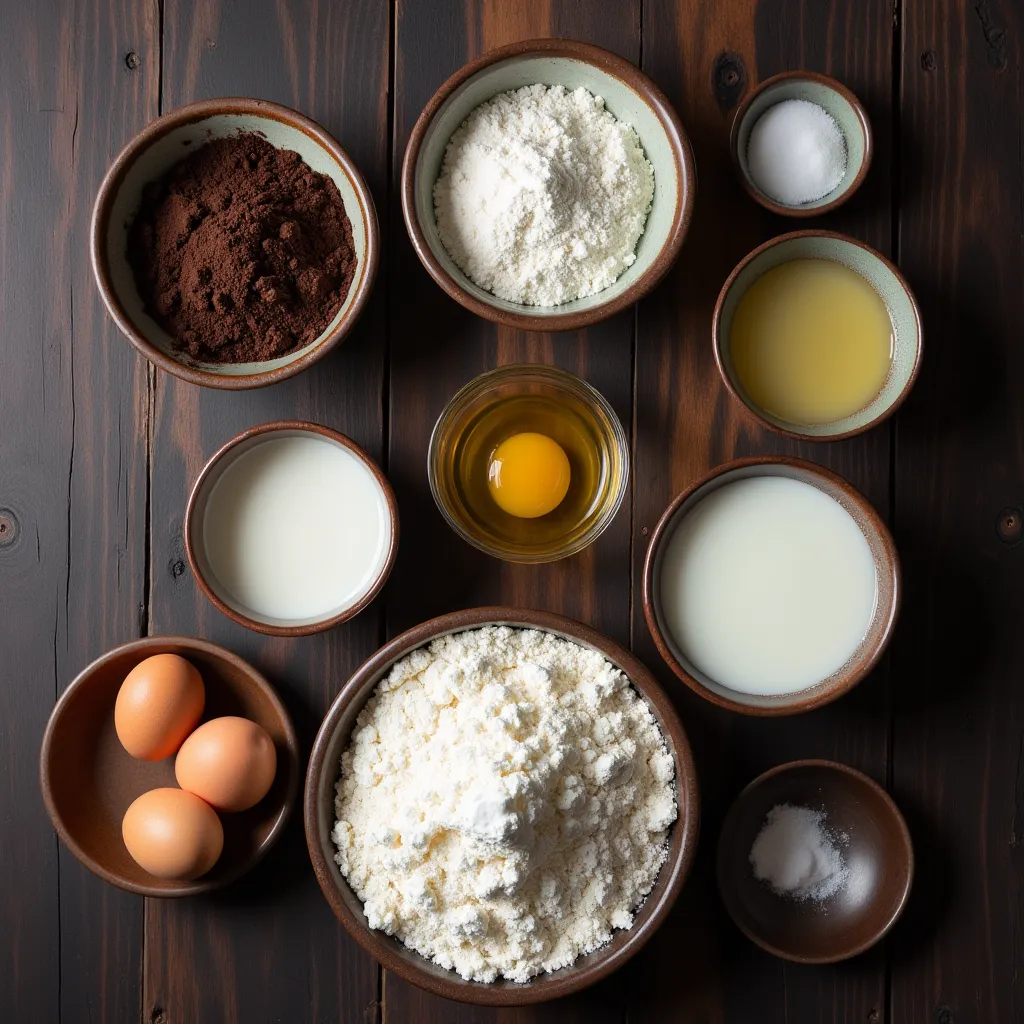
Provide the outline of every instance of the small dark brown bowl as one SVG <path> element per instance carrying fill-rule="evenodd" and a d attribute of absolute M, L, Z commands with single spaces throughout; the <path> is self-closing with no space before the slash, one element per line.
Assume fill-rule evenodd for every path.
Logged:
<path fill-rule="evenodd" d="M 285 707 L 264 677 L 234 653 L 201 639 L 173 636 L 153 636 L 121 645 L 98 658 L 77 676 L 58 700 L 45 731 L 40 756 L 40 780 L 45 805 L 59 838 L 88 869 L 110 884 L 147 897 L 188 897 L 220 888 L 244 874 L 262 858 L 280 834 L 290 813 L 299 785 L 299 754 L 297 737 Z M 122 840 L 121 825 L 126 808 L 142 793 L 158 787 L 176 787 L 173 756 L 155 763 L 135 759 L 122 747 L 114 727 L 114 707 L 118 691 L 127 674 L 144 659 L 160 653 L 173 653 L 188 659 L 202 674 L 206 697 L 203 721 L 226 715 L 244 717 L 260 724 L 272 737 L 277 751 L 277 773 L 269 793 L 254 807 L 244 812 L 220 815 L 224 830 L 224 850 L 208 874 L 191 881 L 169 881 L 152 876 L 131 858 Z"/>
<path fill-rule="evenodd" d="M 914 870 L 914 855 L 910 834 L 900 811 L 885 790 L 867 776 L 845 765 L 825 760 L 804 760 L 781 765 L 759 776 L 743 790 L 727 814 L 721 832 L 717 856 L 718 885 L 725 907 L 740 930 L 762 949 L 784 959 L 802 963 L 831 963 L 855 956 L 872 946 L 890 930 L 902 911 L 909 896 Z M 748 857 L 770 809 L 780 804 L 791 804 L 825 812 L 825 826 L 829 833 L 849 837 L 838 846 L 851 872 L 851 880 L 834 896 L 825 902 L 799 901 L 776 894 L 767 883 L 756 879 Z"/>
<path fill-rule="evenodd" d="M 241 432 L 225 444 L 209 459 L 193 485 L 186 508 L 183 531 L 188 561 L 201 590 L 222 613 L 244 627 L 263 634 L 281 636 L 304 636 L 327 630 L 357 615 L 369 605 L 386 583 L 397 555 L 399 531 L 398 506 L 392 488 L 380 468 L 367 452 L 345 435 L 318 424 L 302 421 L 275 421 L 258 425 Z M 271 436 L 300 436 L 304 434 L 316 436 L 344 448 L 363 463 L 376 481 L 387 509 L 389 526 L 387 548 L 379 571 L 373 581 L 357 600 L 337 612 L 318 619 L 300 620 L 281 620 L 259 617 L 255 611 L 240 604 L 217 579 L 207 559 L 203 537 L 203 518 L 208 498 L 221 475 L 235 459 Z M 274 543 L 274 537 L 268 537 L 268 543 Z"/>
<path fill-rule="evenodd" d="M 696 847 L 699 825 L 699 804 L 696 773 L 688 740 L 674 707 L 649 671 L 629 652 L 587 626 L 552 613 L 503 607 L 482 607 L 448 614 L 421 624 L 390 641 L 360 667 L 342 689 L 329 710 L 316 739 L 306 775 L 304 799 L 304 816 L 308 849 L 320 887 L 339 920 L 356 941 L 386 969 L 432 994 L 467 1003 L 497 1006 L 517 1006 L 549 1000 L 580 991 L 620 967 L 645 944 L 670 911 L 689 873 Z M 336 849 L 331 838 L 335 817 L 334 802 L 342 755 L 358 715 L 380 681 L 397 661 L 438 637 L 489 625 L 502 625 L 550 632 L 600 653 L 627 676 L 648 703 L 675 759 L 678 818 L 670 829 L 668 857 L 650 894 L 638 911 L 631 929 L 615 932 L 610 943 L 557 972 L 540 975 L 523 984 L 501 981 L 488 984 L 469 981 L 428 961 L 395 938 L 368 928 L 360 900 L 346 883 L 334 859 Z"/>
<path fill-rule="evenodd" d="M 852 91 L 835 79 L 813 72 L 797 70 L 781 73 L 762 82 L 746 96 L 734 114 L 730 136 L 730 147 L 734 166 L 742 184 L 750 196 L 763 207 L 782 216 L 803 218 L 825 214 L 845 203 L 861 185 L 870 167 L 873 151 L 872 131 L 866 109 Z M 796 206 L 782 204 L 763 193 L 753 180 L 748 169 L 746 155 L 750 132 L 758 119 L 773 105 L 791 99 L 810 101 L 825 109 L 838 124 L 846 140 L 848 162 L 846 175 L 832 191 L 817 200 Z"/>
<path fill-rule="evenodd" d="M 368 301 L 376 274 L 379 248 L 379 230 L 372 197 L 358 169 L 336 140 L 314 121 L 294 110 L 265 100 L 242 98 L 219 98 L 192 103 L 155 119 L 137 134 L 120 153 L 102 181 L 94 206 L 91 229 L 91 257 L 95 279 L 105 306 L 122 333 L 151 363 L 189 382 L 208 387 L 237 390 L 262 387 L 293 376 L 319 360 L 344 339 Z M 143 189 L 208 140 L 234 135 L 241 131 L 258 132 L 276 147 L 298 151 L 309 166 L 335 180 L 351 222 L 358 267 L 347 297 L 331 323 L 315 341 L 287 355 L 266 361 L 241 364 L 199 363 L 175 348 L 170 337 L 144 309 L 126 253 L 128 229 L 137 212 Z"/>
<path fill-rule="evenodd" d="M 670 503 L 651 536 L 644 564 L 642 600 L 647 626 L 664 661 L 691 690 L 720 707 L 755 716 L 779 716 L 806 712 L 836 700 L 857 685 L 875 667 L 889 643 L 898 615 L 902 592 L 900 565 L 897 550 L 888 528 L 866 498 L 841 477 L 824 468 L 803 460 L 779 456 L 740 459 L 719 466 L 692 484 Z M 766 695 L 739 693 L 707 677 L 691 664 L 661 620 L 660 575 L 665 547 L 679 521 L 703 498 L 724 484 L 751 477 L 782 476 L 810 484 L 834 499 L 849 513 L 867 540 L 875 564 L 877 596 L 874 615 L 862 642 L 846 664 L 816 686 L 786 694 Z"/>
<path fill-rule="evenodd" d="M 673 108 L 658 87 L 634 65 L 612 53 L 588 44 L 558 38 L 521 41 L 490 51 L 467 64 L 441 86 L 428 103 L 413 127 L 402 164 L 401 197 L 406 228 L 420 261 L 437 284 L 458 303 L 479 316 L 516 329 L 545 332 L 575 330 L 602 321 L 639 300 L 657 284 L 675 261 L 688 229 L 696 191 L 696 173 L 689 140 Z M 605 100 L 608 111 L 635 128 L 655 174 L 655 198 L 643 233 L 636 246 L 636 261 L 612 285 L 596 294 L 555 306 L 524 305 L 501 299 L 472 282 L 455 264 L 441 242 L 434 214 L 433 190 L 450 137 L 472 110 L 501 92 L 539 83 L 549 86 L 582 87 Z"/>

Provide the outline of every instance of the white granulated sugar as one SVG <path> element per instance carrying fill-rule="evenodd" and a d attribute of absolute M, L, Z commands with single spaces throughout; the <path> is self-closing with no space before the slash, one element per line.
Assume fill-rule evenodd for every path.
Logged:
<path fill-rule="evenodd" d="M 749 859 L 757 879 L 767 882 L 777 894 L 799 900 L 824 901 L 835 895 L 850 880 L 850 871 L 836 843 L 849 840 L 842 835 L 833 837 L 825 828 L 825 812 L 783 803 L 772 808 L 752 847 Z"/>
<path fill-rule="evenodd" d="M 753 181 L 761 191 L 775 201 L 788 206 L 797 206 L 820 199 L 836 188 L 845 176 L 847 165 L 847 153 L 845 136 L 835 120 L 824 108 L 810 101 L 793 99 L 781 102 L 769 108 L 756 122 L 750 133 L 747 150 L 747 165 Z"/>
<path fill-rule="evenodd" d="M 392 934 L 425 957 L 467 979 L 489 983 L 500 976 L 518 982 L 567 965 L 610 940 L 613 929 L 628 928 L 667 855 L 667 830 L 677 816 L 673 759 L 649 707 L 624 675 L 599 654 L 542 631 L 488 627 L 443 637 L 396 664 L 360 714 L 342 761 L 333 834 L 340 870 L 362 902 L 369 927 Z"/>
<path fill-rule="evenodd" d="M 634 129 L 605 110 L 604 101 L 581 87 L 571 92 L 560 86 L 533 85 L 498 95 L 475 109 L 450 139 L 433 193 L 439 236 L 452 259 L 477 285 L 508 301 L 531 305 L 553 306 L 596 293 L 611 285 L 635 260 L 635 247 L 644 229 L 654 192 L 654 173 Z"/>

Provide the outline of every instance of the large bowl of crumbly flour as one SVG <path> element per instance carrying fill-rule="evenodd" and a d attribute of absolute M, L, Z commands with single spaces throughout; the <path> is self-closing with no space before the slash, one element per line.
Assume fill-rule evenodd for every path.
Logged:
<path fill-rule="evenodd" d="M 416 253 L 433 280 L 462 306 L 483 317 L 519 329 L 547 332 L 573 330 L 604 320 L 646 295 L 663 277 L 677 257 L 689 226 L 696 190 L 695 166 L 688 138 L 673 108 L 657 86 L 633 64 L 607 51 L 569 40 L 544 39 L 515 43 L 489 52 L 466 65 L 437 90 L 413 127 L 403 161 L 401 187 L 404 220 Z M 480 112 L 505 96 L 539 87 L 586 95 L 639 142 L 641 162 L 653 170 L 653 197 L 645 186 L 641 210 L 634 211 L 626 194 L 636 191 L 631 168 L 610 163 L 619 146 L 610 144 L 604 164 L 596 157 L 600 141 L 580 127 L 583 117 L 551 118 L 547 109 L 510 120 L 507 109 L 491 111 L 484 121 Z M 609 277 L 599 255 L 612 261 L 609 236 L 624 230 L 634 212 L 641 217 L 642 233 L 630 235 L 628 254 Z M 463 153 L 457 161 L 451 152 L 457 138 Z M 562 140 L 549 149 L 551 135 Z M 551 295 L 578 296 L 552 300 Z"/>
<path fill-rule="evenodd" d="M 546 1001 L 577 991 L 608 975 L 636 953 L 664 920 L 683 886 L 696 849 L 699 815 L 696 775 L 687 737 L 671 702 L 647 669 L 625 649 L 578 622 L 545 612 L 487 607 L 448 614 L 411 629 L 383 647 L 357 670 L 334 701 L 317 736 L 306 777 L 304 812 L 308 848 L 321 889 L 343 926 L 384 968 L 437 995 L 465 1002 L 502 1006 Z"/>

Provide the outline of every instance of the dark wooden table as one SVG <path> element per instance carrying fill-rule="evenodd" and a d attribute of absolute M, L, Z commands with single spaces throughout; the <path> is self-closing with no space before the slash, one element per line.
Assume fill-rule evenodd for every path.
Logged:
<path fill-rule="evenodd" d="M 2 0 L 0 21 L 0 1020 L 18 1024 L 258 1022 L 727 1022 L 985 1024 L 1024 1021 L 1024 552 L 1020 540 L 1024 482 L 1024 238 L 1021 88 L 1024 5 L 1006 0 L 772 0 L 251 0 L 244 2 Z M 82 666 L 112 646 L 144 634 L 183 633 L 212 638 L 254 661 L 280 689 L 308 749 L 324 710 L 354 667 L 390 636 L 439 612 L 491 602 L 548 608 L 582 619 L 636 650 L 675 698 L 696 751 L 704 804 L 703 842 L 683 897 L 658 935 L 629 966 L 574 1000 L 502 1013 L 442 1002 L 381 971 L 338 926 L 313 879 L 297 814 L 281 844 L 251 876 L 213 898 L 146 902 L 98 881 L 55 841 L 36 782 L 38 743 L 55 698 Z M 414 119 L 438 85 L 472 56 L 498 44 L 545 34 L 584 39 L 639 63 L 675 103 L 695 149 L 699 183 L 693 226 L 674 271 L 640 306 L 586 332 L 541 336 L 500 329 L 461 310 L 430 281 L 411 251 L 396 199 L 400 159 Z M 87 252 L 89 213 L 100 178 L 116 153 L 152 117 L 192 100 L 220 95 L 261 96 L 296 107 L 322 123 L 357 161 L 375 194 L 385 246 L 371 306 L 343 348 L 301 376 L 264 391 L 233 394 L 195 388 L 147 366 L 109 322 L 92 281 Z M 641 616 L 638 580 L 648 534 L 669 499 L 705 469 L 738 455 L 787 451 L 825 464 L 855 483 L 892 524 L 907 580 L 903 614 L 888 661 L 848 698 L 804 717 L 764 721 L 718 711 L 686 691 L 661 664 Z M 868 181 L 853 202 L 820 223 L 864 240 L 899 261 L 923 305 L 926 341 L 923 375 L 896 422 L 840 444 L 797 445 L 752 428 L 723 391 L 712 360 L 709 323 L 715 295 L 732 266 L 753 246 L 794 226 L 755 207 L 734 180 L 726 142 L 733 107 L 757 80 L 791 67 L 829 72 L 866 101 L 878 144 Z M 281 417 L 311 418 L 349 434 L 382 462 L 399 495 L 403 534 L 397 567 L 382 598 L 353 622 L 313 639 L 264 639 L 230 623 L 199 593 L 186 565 L 180 526 L 188 488 L 207 456 L 242 427 Z M 885 782 L 907 815 L 918 851 L 918 874 L 908 910 L 884 945 L 837 967 L 794 967 L 759 952 L 725 919 L 713 883 L 713 850 L 723 811 L 746 781 L 772 764 L 808 755 L 840 759 Z M 509 566 L 478 555 L 446 529 L 430 498 L 424 465 L 430 427 L 448 396 L 481 370 L 519 359 L 555 363 L 579 373 L 606 394 L 633 435 L 633 498 L 598 544 L 574 559 L 542 567 Z"/>

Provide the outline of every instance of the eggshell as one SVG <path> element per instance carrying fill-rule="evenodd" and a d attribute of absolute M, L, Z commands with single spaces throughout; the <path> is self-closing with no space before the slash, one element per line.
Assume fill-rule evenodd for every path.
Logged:
<path fill-rule="evenodd" d="M 142 760 L 157 761 L 174 754 L 201 718 L 205 700 L 205 692 L 201 676 L 191 663 L 175 654 L 160 654 L 148 658 L 136 665 L 122 683 L 116 699 L 114 713 L 115 727 L 119 740 L 131 755 Z"/>
<path fill-rule="evenodd" d="M 185 740 L 175 760 L 175 775 L 180 786 L 222 811 L 240 811 L 252 807 L 264 797 L 272 785 L 276 771 L 276 753 L 273 740 L 260 725 L 244 718 L 229 716 L 207 721 Z"/>
<path fill-rule="evenodd" d="M 193 794 L 174 788 L 159 788 L 144 793 L 129 806 L 122 823 L 122 836 L 129 853 L 138 864 L 151 874 L 164 879 L 187 880 L 199 877 L 211 869 L 222 852 L 224 838 L 222 825 L 215 811 L 206 803 Z"/>

